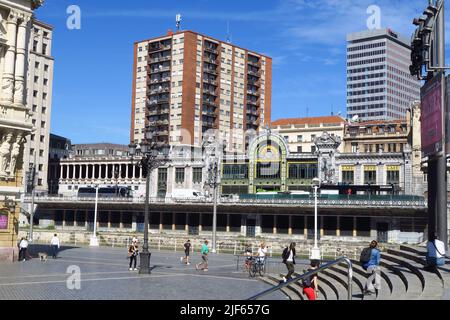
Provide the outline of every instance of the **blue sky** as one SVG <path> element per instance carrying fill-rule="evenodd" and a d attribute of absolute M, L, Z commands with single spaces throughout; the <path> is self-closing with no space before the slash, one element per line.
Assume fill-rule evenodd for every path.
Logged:
<path fill-rule="evenodd" d="M 73 143 L 107 142 L 129 144 L 133 55 L 133 42 L 165 34 L 169 28 L 175 29 L 175 13 L 181 13 L 183 17 L 182 29 L 203 33 L 219 39 L 226 40 L 228 22 L 233 44 L 272 56 L 273 62 L 272 120 L 289 117 L 317 116 L 346 111 L 346 33 L 367 30 L 366 21 L 369 16 L 366 12 L 368 6 L 374 4 L 381 8 L 381 27 L 389 27 L 409 37 L 413 31 L 412 18 L 420 15 L 429 0 L 244 0 L 135 0 L 126 2 L 117 0 L 70 0 L 48 0 L 36 13 L 37 18 L 54 26 L 53 51 L 55 62 L 51 132 L 72 139 Z M 66 27 L 67 7 L 74 4 L 81 8 L 81 30 L 70 30 Z"/>

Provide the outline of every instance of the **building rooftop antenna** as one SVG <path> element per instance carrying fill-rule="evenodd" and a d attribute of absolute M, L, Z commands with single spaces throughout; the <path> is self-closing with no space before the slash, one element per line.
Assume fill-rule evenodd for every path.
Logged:
<path fill-rule="evenodd" d="M 181 23 L 182 19 L 181 14 L 176 14 L 176 25 L 177 31 L 180 31 Z"/>
<path fill-rule="evenodd" d="M 227 36 L 226 41 L 227 43 L 231 43 L 232 41 L 230 30 L 229 25 L 229 21 L 227 21 Z"/>

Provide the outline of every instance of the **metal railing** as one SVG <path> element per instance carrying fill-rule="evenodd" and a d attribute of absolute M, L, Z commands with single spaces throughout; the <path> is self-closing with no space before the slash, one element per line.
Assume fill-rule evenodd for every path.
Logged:
<path fill-rule="evenodd" d="M 342 262 L 346 262 L 348 266 L 348 300 L 352 300 L 352 281 L 353 275 L 352 262 L 346 257 L 341 257 L 341 258 L 325 264 L 318 268 L 307 272 L 301 275 L 280 284 L 257 294 L 247 299 L 250 300 L 255 300 L 262 297 L 274 292 L 282 289 L 292 284 L 317 274 L 321 271 L 331 268 L 333 266 L 338 264 Z"/>
<path fill-rule="evenodd" d="M 346 197 L 337 199 L 319 198 L 317 203 L 321 206 L 332 207 L 348 206 L 353 207 L 358 206 L 381 207 L 425 207 L 428 203 L 423 199 L 414 199 L 407 196 L 403 198 L 398 196 L 394 199 L 378 198 L 361 198 L 355 199 Z M 290 205 L 295 205 L 314 206 L 314 199 L 307 197 L 303 198 L 275 198 L 257 197 L 236 199 L 223 197 L 218 200 L 221 205 L 265 205 L 269 204 Z M 170 204 L 177 203 L 210 203 L 213 199 L 201 197 L 175 198 L 165 197 L 151 197 L 149 202 L 154 202 Z M 35 202 L 66 202 L 70 201 L 93 202 L 95 197 L 62 196 L 51 196 L 44 195 L 35 197 Z M 126 197 L 99 197 L 99 202 L 112 202 L 143 203 L 145 199 L 136 197 L 124 198 Z M 25 202 L 31 202 L 31 197 L 25 195 Z"/>

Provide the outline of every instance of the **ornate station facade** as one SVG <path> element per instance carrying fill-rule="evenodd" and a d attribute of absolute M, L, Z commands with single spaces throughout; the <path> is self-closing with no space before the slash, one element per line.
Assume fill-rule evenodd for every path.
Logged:
<path fill-rule="evenodd" d="M 27 105 L 26 97 L 27 93 L 27 83 L 28 51 L 27 46 L 32 25 L 33 10 L 41 6 L 44 0 L 0 0 L 0 81 L 1 85 L 0 92 L 0 260 L 12 260 L 17 249 L 18 222 L 19 216 L 19 204 L 20 194 L 23 190 L 22 180 L 24 172 L 28 169 L 23 167 L 23 153 L 25 137 L 32 132 L 31 111 Z"/>

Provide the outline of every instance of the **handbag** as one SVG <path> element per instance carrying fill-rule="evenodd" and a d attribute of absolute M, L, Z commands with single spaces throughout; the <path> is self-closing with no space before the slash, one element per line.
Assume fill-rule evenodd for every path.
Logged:
<path fill-rule="evenodd" d="M 435 248 L 437 253 L 438 253 L 445 258 L 449 259 L 447 258 L 449 258 L 445 253 L 445 251 L 443 255 L 437 248 L 434 241 L 432 243 L 434 247 Z"/>

